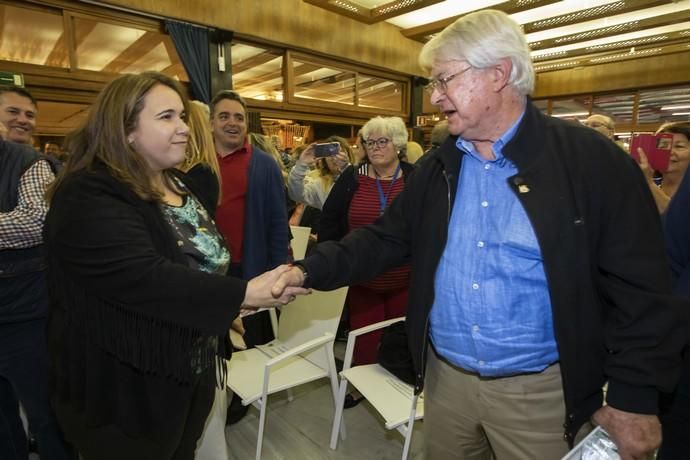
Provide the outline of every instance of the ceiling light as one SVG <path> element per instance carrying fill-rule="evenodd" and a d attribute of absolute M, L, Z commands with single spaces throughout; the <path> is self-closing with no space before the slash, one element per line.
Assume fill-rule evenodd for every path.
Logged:
<path fill-rule="evenodd" d="M 661 110 L 670 110 L 689 109 L 690 107 L 690 105 L 674 105 L 670 106 L 663 106 L 662 105 Z"/>
<path fill-rule="evenodd" d="M 573 117 L 584 116 L 589 115 L 589 112 L 584 111 L 586 112 L 573 112 L 556 114 L 552 114 L 552 116 L 557 117 Z"/>
<path fill-rule="evenodd" d="M 671 114 L 674 116 L 677 116 L 690 115 L 690 112 L 676 112 Z"/>

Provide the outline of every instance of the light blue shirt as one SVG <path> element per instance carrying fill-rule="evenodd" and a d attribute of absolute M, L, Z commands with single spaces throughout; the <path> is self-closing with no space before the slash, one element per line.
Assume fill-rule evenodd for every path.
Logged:
<path fill-rule="evenodd" d="M 517 174 L 517 167 L 503 156 L 502 149 L 514 135 L 525 112 L 493 146 L 495 160 L 484 160 L 470 142 L 458 138 L 457 147 L 465 151 L 448 233 L 448 240 L 435 276 L 435 298 L 430 315 L 430 328 L 432 343 L 439 354 L 453 364 L 484 376 L 504 376 L 541 371 L 559 359 L 554 335 L 550 297 L 539 245 L 531 224 L 522 205 L 508 185 L 508 178 Z"/>

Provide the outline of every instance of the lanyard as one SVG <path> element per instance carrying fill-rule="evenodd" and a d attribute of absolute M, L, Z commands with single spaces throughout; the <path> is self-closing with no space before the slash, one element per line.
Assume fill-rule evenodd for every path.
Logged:
<path fill-rule="evenodd" d="M 387 203 L 389 197 L 399 173 L 400 169 L 400 162 L 395 171 L 387 192 L 384 195 L 383 189 L 380 182 L 377 174 L 375 174 L 375 181 L 379 197 L 380 207 L 380 216 L 384 213 Z"/>

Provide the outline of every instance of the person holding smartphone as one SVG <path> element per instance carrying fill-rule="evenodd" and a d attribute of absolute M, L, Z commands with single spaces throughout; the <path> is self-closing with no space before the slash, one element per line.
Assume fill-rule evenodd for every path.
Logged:
<path fill-rule="evenodd" d="M 650 167 L 647 156 L 643 149 L 636 149 L 640 159 L 640 166 L 645 175 L 659 212 L 664 213 L 681 182 L 690 163 L 690 122 L 676 122 L 663 124 L 655 134 L 668 133 L 673 134 L 673 139 L 668 167 L 667 171 L 657 171 L 661 176 L 661 182 L 658 186 L 655 180 L 655 173 L 654 169 Z"/>
<path fill-rule="evenodd" d="M 312 143 L 303 150 L 294 166 L 290 171 L 288 178 L 288 194 L 294 201 L 303 203 L 316 209 L 321 210 L 335 182 L 343 170 L 350 164 L 355 163 L 355 156 L 347 140 L 338 136 L 331 136 L 322 143 Z M 310 172 L 313 166 L 314 171 Z"/>

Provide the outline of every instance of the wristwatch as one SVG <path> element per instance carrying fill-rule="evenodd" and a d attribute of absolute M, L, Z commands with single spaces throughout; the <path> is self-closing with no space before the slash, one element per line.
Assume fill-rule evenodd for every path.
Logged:
<path fill-rule="evenodd" d="M 293 264 L 295 265 L 294 266 L 300 269 L 303 275 L 303 282 L 302 287 L 308 288 L 310 279 L 309 278 L 309 274 L 305 267 L 300 263 L 298 262 Z"/>

